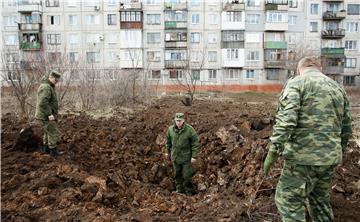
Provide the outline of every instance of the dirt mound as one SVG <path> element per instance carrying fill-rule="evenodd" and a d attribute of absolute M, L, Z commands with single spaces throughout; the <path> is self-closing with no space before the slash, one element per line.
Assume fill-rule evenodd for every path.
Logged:
<path fill-rule="evenodd" d="M 244 221 L 279 220 L 273 198 L 277 179 L 280 174 L 280 160 L 273 168 L 269 177 L 264 178 L 261 171 L 262 163 L 267 151 L 266 147 L 272 128 L 275 105 L 271 102 L 248 102 L 242 98 L 227 100 L 196 100 L 193 106 L 185 107 L 177 97 L 168 97 L 124 120 L 115 117 L 94 119 L 84 114 L 68 114 L 61 117 L 60 124 L 63 141 L 59 148 L 65 151 L 64 155 L 56 159 L 40 152 L 26 153 L 12 147 L 18 133 L 25 124 L 10 115 L 4 116 L 2 120 L 2 203 L 1 216 L 3 221 L 69 221 L 73 220 L 88 221 Z M 194 182 L 198 192 L 196 196 L 188 197 L 174 193 L 174 184 L 171 167 L 166 164 L 162 153 L 165 143 L 165 135 L 167 128 L 171 123 L 175 112 L 186 112 L 187 120 L 197 131 L 200 137 L 201 147 L 198 161 L 194 166 L 195 171 Z M 337 221 L 354 221 L 360 216 L 359 177 L 359 149 L 353 142 L 342 166 L 337 168 L 333 188 L 332 201 Z"/>

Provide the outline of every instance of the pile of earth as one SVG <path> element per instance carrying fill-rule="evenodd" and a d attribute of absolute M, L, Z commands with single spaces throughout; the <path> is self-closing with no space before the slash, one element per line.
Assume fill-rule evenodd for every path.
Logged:
<path fill-rule="evenodd" d="M 225 99 L 197 99 L 192 107 L 184 107 L 178 97 L 166 97 L 146 108 L 126 117 L 120 113 L 116 113 L 110 118 L 93 118 L 83 113 L 64 113 L 59 121 L 63 141 L 59 147 L 65 154 L 57 158 L 33 150 L 34 142 L 39 144 L 40 127 L 36 124 L 32 127 L 37 138 L 26 139 L 24 135 L 19 139 L 19 131 L 28 124 L 10 114 L 2 116 L 1 147 L 1 217 L 3 221 L 169 221 L 280 221 L 274 202 L 274 194 L 282 163 L 278 161 L 267 178 L 262 175 L 262 163 L 267 152 L 266 148 L 271 132 L 276 105 L 273 100 L 260 100 L 250 101 L 245 98 Z M 186 112 L 187 120 L 196 130 L 200 138 L 201 146 L 198 160 L 194 165 L 194 183 L 199 193 L 194 196 L 187 196 L 175 193 L 171 167 L 164 159 L 163 152 L 167 127 L 171 124 L 175 112 Z M 332 204 L 337 221 L 356 221 L 360 216 L 360 171 L 359 167 L 360 148 L 352 141 L 344 158 L 344 164 L 337 167 L 332 192 Z"/>

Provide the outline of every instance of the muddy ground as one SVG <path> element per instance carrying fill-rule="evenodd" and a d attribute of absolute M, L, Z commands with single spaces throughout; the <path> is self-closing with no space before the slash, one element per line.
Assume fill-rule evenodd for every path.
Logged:
<path fill-rule="evenodd" d="M 192 107 L 184 107 L 178 97 L 165 97 L 155 102 L 147 108 L 133 112 L 114 111 L 113 117 L 95 119 L 83 113 L 63 113 L 59 122 L 63 140 L 59 147 L 66 154 L 56 159 L 46 154 L 31 150 L 34 145 L 24 143 L 13 146 L 19 131 L 26 123 L 11 114 L 2 114 L 1 150 L 1 221 L 135 221 L 142 222 L 163 221 L 280 221 L 274 202 L 275 185 L 280 174 L 281 160 L 273 167 L 269 176 L 265 178 L 262 173 L 262 163 L 267 152 L 266 147 L 270 134 L 276 107 L 276 96 L 243 94 L 232 98 L 198 98 Z M 164 160 L 162 152 L 165 141 L 165 133 L 173 118 L 174 112 L 186 112 L 187 122 L 194 126 L 200 138 L 201 146 L 198 162 L 194 164 L 195 173 L 193 178 L 198 194 L 190 197 L 175 193 L 171 167 Z M 352 140 L 344 157 L 344 164 L 337 168 L 332 190 L 332 204 L 336 221 L 357 221 L 360 216 L 360 147 Z M 40 127 L 34 124 L 33 128 L 36 135 L 40 135 Z M 358 122 L 360 111 L 355 109 L 353 114 Z M 35 140 L 35 144 L 40 143 L 41 139 Z"/>

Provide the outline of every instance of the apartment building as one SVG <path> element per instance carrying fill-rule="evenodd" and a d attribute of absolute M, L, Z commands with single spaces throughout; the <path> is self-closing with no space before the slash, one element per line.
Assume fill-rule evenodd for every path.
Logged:
<path fill-rule="evenodd" d="M 97 76 L 99 80 L 115 70 L 120 71 L 116 75 L 127 72 L 137 73 L 137 80 L 145 80 L 161 86 L 165 89 L 169 86 L 175 86 L 189 78 L 196 80 L 199 89 L 226 90 L 279 90 L 284 82 L 295 72 L 296 61 L 303 55 L 316 55 L 321 56 L 325 74 L 347 87 L 360 87 L 360 33 L 359 29 L 360 17 L 360 3 L 356 0 L 244 0 L 164 0 L 93 0 L 89 1 L 81 0 L 4 0 L 1 4 L 1 52 L 7 63 L 21 63 L 23 68 L 29 67 L 29 62 L 40 61 L 42 57 L 57 63 L 66 56 L 70 62 L 79 63 L 82 69 L 97 69 L 101 71 Z M 2 66 L 2 72 L 8 71 Z"/>

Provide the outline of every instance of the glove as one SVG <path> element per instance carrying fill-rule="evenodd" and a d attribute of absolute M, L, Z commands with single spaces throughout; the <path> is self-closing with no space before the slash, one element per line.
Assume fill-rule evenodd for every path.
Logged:
<path fill-rule="evenodd" d="M 267 176 L 271 167 L 276 161 L 279 157 L 279 155 L 277 153 L 269 151 L 266 158 L 264 162 L 264 172 L 265 176 Z"/>

